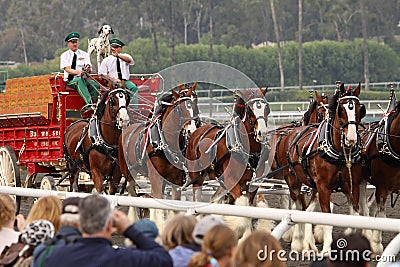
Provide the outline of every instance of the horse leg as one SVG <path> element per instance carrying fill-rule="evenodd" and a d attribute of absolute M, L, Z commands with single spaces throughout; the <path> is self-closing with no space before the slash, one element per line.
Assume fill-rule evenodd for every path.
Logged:
<path fill-rule="evenodd" d="M 332 191 L 324 185 L 319 184 L 321 183 L 317 183 L 318 196 L 320 204 L 321 210 L 321 211 L 327 213 L 331 213 L 330 201 L 331 199 Z M 323 225 L 323 229 L 324 235 L 323 233 L 324 240 L 322 252 L 323 254 L 330 253 L 330 248 L 333 240 L 332 235 L 333 230 L 333 226 L 329 226 L 325 225 L 324 227 Z"/>
<path fill-rule="evenodd" d="M 136 197 L 138 196 L 136 190 L 136 182 L 135 180 L 137 173 L 135 173 L 134 177 L 130 175 L 133 173 L 130 173 L 126 179 L 128 179 L 126 189 L 128 193 L 128 196 Z M 128 218 L 133 222 L 138 221 L 140 218 L 139 213 L 140 208 L 134 207 L 135 206 L 130 206 L 128 212 Z"/>
<path fill-rule="evenodd" d="M 162 187 L 164 179 L 158 172 L 150 161 L 147 165 L 148 169 L 148 176 L 150 181 L 151 187 L 151 196 L 154 198 L 158 199 L 162 199 Z M 152 220 L 156 223 L 157 227 L 160 231 L 164 231 L 165 218 L 165 214 L 164 210 L 158 209 L 150 209 L 150 220 Z"/>
<path fill-rule="evenodd" d="M 122 175 L 120 169 L 117 167 L 116 166 L 111 176 L 110 186 L 109 193 L 111 195 L 117 194 L 119 186 L 121 181 Z"/>
<path fill-rule="evenodd" d="M 196 185 L 198 186 L 193 185 L 193 201 L 198 202 L 202 202 L 202 186 Z"/>
<path fill-rule="evenodd" d="M 274 225 L 273 221 L 265 219 L 258 219 L 258 221 L 256 229 L 266 231 L 270 233 Z M 256 207 L 265 208 L 269 208 L 268 202 L 267 201 L 264 195 L 260 195 L 260 194 L 256 196 Z"/>
<path fill-rule="evenodd" d="M 94 187 L 99 194 L 104 194 L 103 180 L 103 176 L 101 172 L 95 168 L 92 168 L 91 170 L 91 174 L 94 185 Z"/>
<path fill-rule="evenodd" d="M 315 244 L 315 241 L 312 229 L 312 224 L 308 223 L 307 222 L 304 226 L 304 236 L 303 247 L 305 250 L 309 250 L 318 251 L 318 250 Z M 318 203 L 317 198 L 318 194 L 316 190 L 313 190 L 313 193 L 310 201 L 308 206 L 306 210 L 308 212 L 314 212 Z"/>
<path fill-rule="evenodd" d="M 295 206 L 293 202 L 292 207 L 290 205 L 290 196 L 285 194 L 286 195 L 281 195 L 279 199 L 280 199 L 280 208 L 283 209 L 287 210 L 291 209 L 295 209 Z M 292 226 L 282 237 L 282 241 L 283 240 L 286 242 L 291 242 L 292 240 L 293 230 L 294 230 Z"/>
<path fill-rule="evenodd" d="M 367 201 L 367 181 L 364 179 L 363 178 L 360 184 L 360 195 L 359 200 L 360 214 L 363 216 L 369 216 L 370 213 Z M 372 238 L 372 231 L 368 229 L 364 229 L 362 232 L 364 236 L 366 236 L 368 240 L 371 240 Z"/>
<path fill-rule="evenodd" d="M 389 192 L 383 189 L 377 187 L 376 189 L 375 196 L 377 204 L 377 210 L 376 217 L 380 217 L 385 218 L 386 216 L 386 211 L 385 206 Z M 377 255 L 381 255 L 383 251 L 382 238 L 382 231 L 378 230 L 373 230 L 372 232 L 371 247 L 372 251 Z"/>
<path fill-rule="evenodd" d="M 304 237 L 303 228 L 304 224 L 300 223 L 298 223 L 294 225 L 294 227 L 291 245 L 291 250 L 301 252 L 303 249 L 303 243 Z M 303 208 L 302 202 L 300 198 L 300 188 L 295 188 L 297 189 L 291 189 L 291 197 L 294 202 L 296 210 L 302 210 Z"/>

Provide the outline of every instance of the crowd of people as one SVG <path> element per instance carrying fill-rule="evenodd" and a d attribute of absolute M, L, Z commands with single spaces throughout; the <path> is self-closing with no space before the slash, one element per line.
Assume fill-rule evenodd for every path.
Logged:
<path fill-rule="evenodd" d="M 95 194 L 83 198 L 73 197 L 62 200 L 54 196 L 42 197 L 34 203 L 26 219 L 21 215 L 16 215 L 16 208 L 14 199 L 8 195 L 0 195 L 0 266 L 130 266 L 217 267 L 231 267 L 270 266 L 277 267 L 286 266 L 286 260 L 278 252 L 283 250 L 280 242 L 266 231 L 255 231 L 250 235 L 239 241 L 235 232 L 219 217 L 208 215 L 197 218 L 193 215 L 177 214 L 168 221 L 163 229 L 159 230 L 154 222 L 146 218 L 132 223 L 123 211 L 113 209 L 107 197 Z M 323 260 L 311 263 L 311 266 L 369 266 L 370 262 L 364 258 L 343 260 L 340 256 L 349 251 L 359 251 L 361 256 L 370 251 L 369 241 L 362 234 L 352 234 L 339 237 L 349 245 L 342 248 L 337 240 L 332 243 L 331 255 Z M 129 246 L 118 246 L 112 242 L 112 233 L 121 235 L 130 240 Z"/>

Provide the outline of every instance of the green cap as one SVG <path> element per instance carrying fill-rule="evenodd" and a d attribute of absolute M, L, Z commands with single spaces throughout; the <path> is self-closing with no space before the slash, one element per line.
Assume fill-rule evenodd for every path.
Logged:
<path fill-rule="evenodd" d="M 114 45 L 112 44 L 119 46 L 125 46 L 125 43 L 124 43 L 120 40 L 118 38 L 114 38 L 110 40 L 110 45 Z"/>
<path fill-rule="evenodd" d="M 72 33 L 67 34 L 65 38 L 65 41 L 68 42 L 72 41 L 73 40 L 78 40 L 80 37 L 79 33 L 75 32 L 70 32 Z"/>

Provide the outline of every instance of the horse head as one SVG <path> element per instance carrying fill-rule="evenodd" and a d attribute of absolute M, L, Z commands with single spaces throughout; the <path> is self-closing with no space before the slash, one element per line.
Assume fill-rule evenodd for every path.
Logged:
<path fill-rule="evenodd" d="M 110 119 L 115 121 L 116 127 L 119 129 L 123 129 L 127 127 L 129 123 L 130 119 L 128 114 L 127 107 L 129 105 L 130 97 L 128 92 L 124 89 L 119 88 L 111 91 L 107 91 L 103 96 L 101 100 L 96 109 L 96 113 L 95 114 L 99 120 L 106 114 L 107 110 L 106 108 L 109 107 L 108 112 Z"/>
<path fill-rule="evenodd" d="M 262 143 L 266 141 L 267 137 L 267 117 L 270 112 L 270 108 L 268 103 L 265 99 L 265 95 L 268 89 L 258 89 L 254 90 L 248 89 L 246 90 L 241 90 L 236 92 L 235 95 L 234 111 L 241 119 L 244 123 L 247 121 L 249 122 L 251 127 L 254 131 L 254 137 L 256 141 Z"/>
<path fill-rule="evenodd" d="M 307 125 L 311 123 L 319 123 L 323 121 L 326 115 L 328 101 L 328 97 L 327 95 L 323 95 L 323 96 L 319 95 L 318 91 L 315 91 L 315 99 L 312 100 L 307 111 L 304 113 L 303 120 L 303 125 Z"/>
<path fill-rule="evenodd" d="M 196 130 L 200 126 L 199 111 L 197 103 L 198 103 L 198 98 L 197 94 L 195 90 L 197 83 L 195 82 L 190 86 L 189 84 L 179 85 L 178 86 L 179 96 L 182 97 L 189 97 L 191 102 L 187 102 L 189 112 L 191 112 L 191 118 L 194 118 L 184 125 L 185 132 L 188 136 Z"/>
<path fill-rule="evenodd" d="M 348 147 L 353 147 L 357 143 L 358 139 L 357 124 L 358 126 L 361 120 L 366 114 L 366 110 L 364 105 L 360 103 L 360 101 L 358 97 L 360 93 L 361 85 L 360 83 L 353 91 L 353 89 L 345 90 L 343 82 L 339 89 L 335 93 L 334 97 L 330 100 L 329 109 L 329 117 L 333 118 L 334 115 L 335 121 L 337 120 L 340 126 L 340 128 L 343 134 L 344 144 Z"/>
<path fill-rule="evenodd" d="M 162 118 L 162 126 L 164 134 L 167 138 L 167 140 L 169 135 L 173 140 L 177 137 L 182 129 L 184 136 L 187 136 L 195 130 L 196 128 L 194 123 L 192 123 L 194 116 L 194 110 L 195 104 L 192 100 L 191 95 L 193 90 L 191 87 L 183 97 L 180 93 L 173 90 L 170 92 L 172 93 L 168 99 L 170 101 L 162 101 L 159 103 L 163 106 L 161 110 Z"/>

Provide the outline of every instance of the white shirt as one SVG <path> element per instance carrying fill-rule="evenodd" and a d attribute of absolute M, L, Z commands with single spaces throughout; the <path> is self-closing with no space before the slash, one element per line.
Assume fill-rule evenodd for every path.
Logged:
<path fill-rule="evenodd" d="M 60 61 L 60 68 L 65 71 L 64 72 L 64 81 L 67 81 L 69 73 L 63 69 L 68 66 L 72 67 L 72 64 L 74 53 L 71 49 L 68 50 L 61 54 Z M 88 65 L 92 66 L 88 53 L 78 49 L 78 50 L 74 52 L 77 54 L 76 68 L 74 69 L 78 70 L 82 70 L 83 69 L 85 65 L 90 64 Z"/>
<path fill-rule="evenodd" d="M 3 226 L 1 230 L 0 231 L 0 255 L 3 250 L 4 250 L 5 246 L 9 246 L 13 243 L 17 243 L 20 233 L 11 228 L 5 227 Z"/>
<path fill-rule="evenodd" d="M 117 66 L 117 57 L 110 55 L 103 60 L 100 66 L 98 73 L 100 75 L 107 75 L 111 77 L 112 78 L 118 79 Z M 122 75 L 122 79 L 127 80 L 129 80 L 130 74 L 129 67 L 130 65 L 134 65 L 135 63 L 132 57 L 128 54 L 120 53 L 120 55 L 128 57 L 131 59 L 131 63 L 128 63 L 121 59 L 119 59 L 120 63 L 121 71 Z"/>

